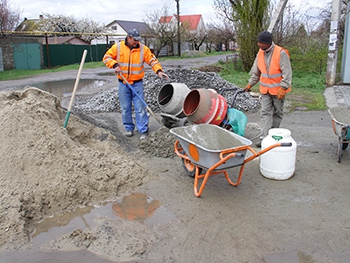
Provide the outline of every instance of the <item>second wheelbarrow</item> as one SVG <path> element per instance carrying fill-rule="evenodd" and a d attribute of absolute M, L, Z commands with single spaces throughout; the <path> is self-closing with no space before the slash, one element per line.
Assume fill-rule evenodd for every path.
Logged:
<path fill-rule="evenodd" d="M 332 121 L 332 127 L 334 132 L 338 137 L 337 158 L 338 163 L 341 163 L 342 151 L 347 148 L 350 141 L 350 107 L 335 107 L 337 108 L 332 108 L 328 110 L 329 114 L 331 115 Z"/>
<path fill-rule="evenodd" d="M 174 147 L 175 153 L 182 159 L 185 168 L 190 176 L 189 170 L 194 171 L 194 193 L 197 197 L 201 196 L 209 177 L 218 174 L 224 174 L 225 178 L 231 185 L 236 186 L 240 184 L 246 163 L 267 152 L 276 147 L 283 147 L 292 146 L 292 143 L 286 143 L 280 142 L 272 145 L 258 152 L 257 152 L 249 146 L 253 143 L 250 140 L 238 135 L 218 126 L 210 124 L 200 124 L 173 128 L 169 131 L 177 137 Z M 241 166 L 236 182 L 231 180 L 227 171 L 229 168 Z M 247 155 L 247 150 L 251 153 L 249 157 Z"/>

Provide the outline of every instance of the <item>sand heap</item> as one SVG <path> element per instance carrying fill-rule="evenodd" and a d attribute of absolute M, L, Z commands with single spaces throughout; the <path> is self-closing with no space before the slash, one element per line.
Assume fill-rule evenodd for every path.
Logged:
<path fill-rule="evenodd" d="M 115 197 L 124 190 L 132 188 L 147 180 L 147 171 L 140 162 L 136 161 L 130 156 L 124 153 L 123 149 L 115 141 L 115 137 L 105 130 L 93 126 L 71 115 L 66 129 L 63 125 L 66 113 L 61 109 L 59 100 L 53 95 L 35 88 L 30 88 L 20 91 L 0 92 L 0 118 L 1 122 L 0 135 L 0 148 L 2 159 L 0 166 L 0 194 L 1 201 L 0 208 L 0 226 L 1 238 L 0 244 L 25 244 L 28 239 L 31 220 L 38 220 L 45 216 L 66 210 L 73 209 L 77 206 L 100 201 Z"/>

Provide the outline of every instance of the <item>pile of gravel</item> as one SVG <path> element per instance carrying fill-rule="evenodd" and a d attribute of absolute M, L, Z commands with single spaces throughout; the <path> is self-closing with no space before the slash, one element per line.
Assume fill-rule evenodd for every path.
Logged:
<path fill-rule="evenodd" d="M 191 89 L 205 88 L 208 89 L 214 89 L 226 99 L 229 108 L 232 107 L 242 111 L 247 111 L 254 112 L 260 108 L 260 102 L 257 98 L 253 97 L 248 93 L 240 93 L 234 96 L 236 92 L 242 90 L 237 86 L 228 82 L 214 72 L 204 72 L 197 70 L 185 68 L 179 69 L 169 69 L 164 72 L 170 77 L 169 80 L 161 79 L 151 71 L 147 71 L 144 78 L 145 98 L 146 103 L 153 111 L 158 113 L 161 112 L 157 101 L 159 92 L 163 86 L 169 83 L 183 83 Z M 107 91 L 103 91 L 88 99 L 77 99 L 73 106 L 73 110 L 77 112 L 92 113 L 115 112 L 120 112 L 119 101 L 117 94 L 117 88 L 112 89 Z"/>

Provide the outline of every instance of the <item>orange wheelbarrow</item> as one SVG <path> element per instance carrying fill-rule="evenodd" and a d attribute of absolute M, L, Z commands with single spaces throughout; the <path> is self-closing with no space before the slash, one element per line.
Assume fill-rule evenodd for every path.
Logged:
<path fill-rule="evenodd" d="M 196 125 L 184 126 L 170 129 L 170 132 L 175 135 L 177 139 L 174 145 L 174 151 L 182 160 L 183 165 L 188 175 L 194 178 L 194 195 L 200 197 L 210 176 L 219 174 L 223 174 L 228 182 L 234 186 L 238 186 L 241 181 L 245 165 L 248 162 L 276 147 L 285 146 L 291 146 L 293 143 L 276 143 L 258 152 L 251 148 L 252 141 L 218 126 L 210 124 L 200 124 Z M 241 166 L 237 179 L 235 182 L 230 179 L 227 169 L 231 168 Z M 252 154 L 247 158 L 247 150 Z"/>

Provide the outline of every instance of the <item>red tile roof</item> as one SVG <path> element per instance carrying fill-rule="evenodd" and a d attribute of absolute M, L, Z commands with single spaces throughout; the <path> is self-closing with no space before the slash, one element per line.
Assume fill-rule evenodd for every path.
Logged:
<path fill-rule="evenodd" d="M 174 16 L 162 16 L 159 21 L 161 23 L 169 23 L 173 17 Z"/>
<path fill-rule="evenodd" d="M 199 24 L 202 15 L 198 14 L 196 15 L 180 15 L 180 22 L 185 25 L 189 27 L 189 30 L 196 30 Z M 178 16 L 176 15 L 172 15 L 174 16 L 162 16 L 159 21 L 161 23 L 169 23 L 172 19 L 173 18 Z"/>
<path fill-rule="evenodd" d="M 184 24 L 188 25 L 190 30 L 196 30 L 198 26 L 202 15 L 198 14 L 199 15 L 180 15 L 180 21 L 183 25 Z"/>

